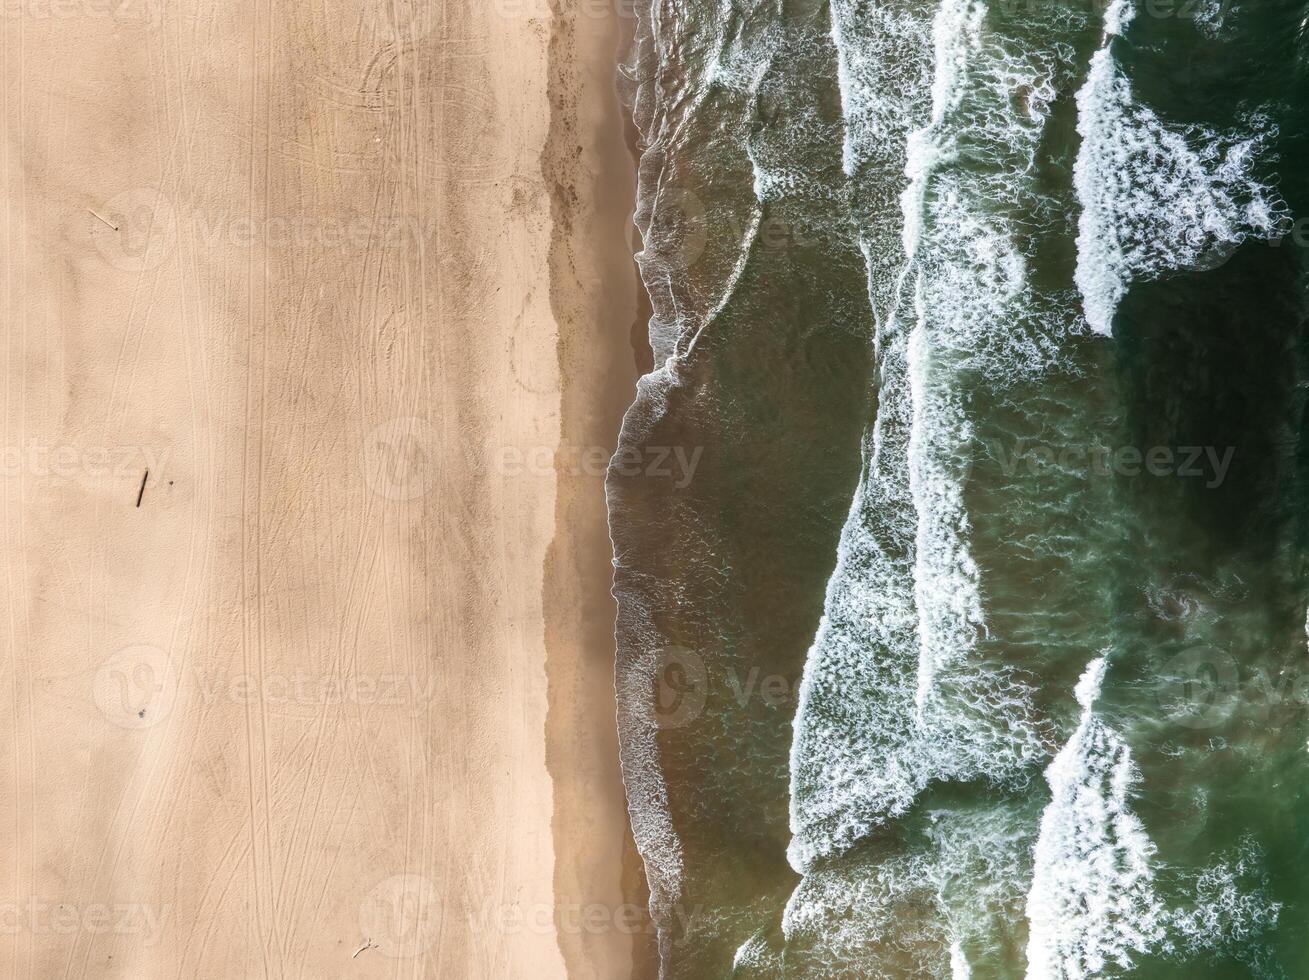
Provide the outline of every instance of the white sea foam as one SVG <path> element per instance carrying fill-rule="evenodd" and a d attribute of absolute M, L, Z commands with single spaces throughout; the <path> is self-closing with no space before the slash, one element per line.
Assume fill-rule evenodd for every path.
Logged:
<path fill-rule="evenodd" d="M 967 958 L 960 943 L 956 940 L 950 946 L 950 960 L 952 980 L 970 980 L 972 974 Z"/>
<path fill-rule="evenodd" d="M 1261 146 L 1272 134 L 1270 127 L 1256 121 L 1253 135 L 1222 134 L 1196 126 L 1185 128 L 1169 127 L 1151 109 L 1134 101 L 1132 86 L 1113 58 L 1113 42 L 1131 20 L 1135 9 L 1125 0 L 1115 0 L 1105 14 L 1105 42 L 1092 58 L 1086 81 L 1077 94 L 1078 130 L 1082 139 L 1073 174 L 1080 207 L 1076 280 L 1089 326 L 1098 333 L 1110 335 L 1115 312 L 1133 278 L 1153 278 L 1167 271 L 1205 268 L 1224 260 L 1243 240 L 1271 237 L 1287 209 L 1275 190 L 1259 182 L 1254 173 Z"/>
<path fill-rule="evenodd" d="M 1128 24 L 1135 18 L 1136 10 L 1130 0 L 1113 0 L 1106 9 L 1104 20 L 1104 31 L 1106 36 L 1116 36 L 1121 35 Z"/>
<path fill-rule="evenodd" d="M 783 971 L 783 966 L 776 951 L 770 949 L 764 935 L 759 931 L 739 947 L 733 958 L 733 975 L 750 976 L 781 976 Z"/>
<path fill-rule="evenodd" d="M 640 232 L 642 248 L 635 256 L 652 308 L 647 334 L 657 365 L 680 352 L 686 340 L 703 328 L 718 297 L 701 295 L 690 285 L 692 269 L 701 261 L 710 242 L 706 204 L 693 189 L 681 186 L 679 174 L 669 164 L 685 143 L 693 121 L 701 113 L 711 93 L 731 90 L 747 103 L 753 99 L 766 72 L 780 32 L 774 19 L 766 16 L 740 19 L 730 3 L 722 3 L 715 14 L 705 10 L 689 17 L 676 3 L 664 5 L 638 2 L 632 7 L 636 17 L 636 35 L 624 73 L 630 83 L 633 119 L 646 145 L 639 164 L 634 222 Z M 675 61 L 680 74 L 676 84 L 670 84 L 666 73 L 647 67 Z M 675 54 L 686 46 L 707 51 L 705 59 L 685 59 Z M 745 124 L 739 116 L 731 120 L 743 140 Z M 725 29 L 732 22 L 738 29 Z"/>
<path fill-rule="evenodd" d="M 878 318 L 878 413 L 864 446 L 866 467 L 841 538 L 837 567 L 828 585 L 825 612 L 807 662 L 795 724 L 792 758 L 792 865 L 804 872 L 817 858 L 842 851 L 883 821 L 902 815 L 931 781 L 1020 780 L 1046 754 L 1027 688 L 1004 666 L 988 662 L 980 650 L 986 627 L 978 567 L 972 557 L 964 487 L 973 429 L 964 400 L 968 387 L 1043 370 L 1057 355 L 1058 340 L 1038 318 L 1012 214 L 996 208 L 997 200 L 1028 204 L 1036 194 L 1033 163 L 1053 95 L 1057 59 L 1049 52 L 987 32 L 982 0 L 944 0 L 933 21 L 933 97 L 904 138 L 898 286 L 880 305 L 877 266 L 870 260 L 870 293 Z M 879 94 L 847 82 L 850 157 L 861 180 L 896 181 L 885 168 L 888 158 L 861 142 L 882 116 L 856 103 Z M 838 3 L 834 36 L 850 46 L 868 25 Z M 885 226 L 869 223 L 864 248 L 871 257 L 891 249 Z M 863 54 L 857 76 L 877 75 Z"/>
<path fill-rule="evenodd" d="M 838 57 L 838 74 L 845 129 L 843 163 L 846 174 L 855 177 L 861 169 L 886 157 L 902 156 L 906 129 L 926 105 L 926 95 L 931 77 L 926 59 L 931 40 L 931 18 L 923 13 L 923 4 L 905 0 L 895 0 L 874 5 L 851 0 L 840 0 L 833 12 L 831 30 Z"/>
<path fill-rule="evenodd" d="M 858 188 L 873 188 L 874 196 L 856 207 L 863 222 L 861 245 L 868 263 L 870 303 L 877 323 L 878 413 L 864 443 L 865 468 L 838 546 L 837 566 L 828 584 L 824 614 L 806 664 L 799 695 L 791 757 L 793 841 L 788 853 L 793 866 L 802 871 L 818 856 L 845 848 L 883 818 L 901 812 L 921 789 L 924 772 L 917 763 L 912 726 L 912 684 L 905 683 L 917 646 L 912 570 L 915 516 L 907 478 L 907 449 L 911 410 L 905 356 L 906 334 L 890 315 L 898 266 L 902 265 L 900 226 L 883 188 L 904 185 L 905 151 L 909 130 L 923 123 L 928 106 L 923 94 L 930 64 L 930 20 L 916 3 L 903 2 L 872 6 L 853 0 L 838 0 L 832 5 L 833 35 L 838 51 L 846 133 L 844 166 Z"/>
<path fill-rule="evenodd" d="M 844 130 L 843 167 L 855 191 L 854 208 L 861 225 L 861 241 L 868 270 L 870 306 L 878 325 L 885 328 L 904 260 L 901 244 L 901 213 L 896 203 L 908 181 L 905 173 L 908 134 L 923 124 L 930 109 L 932 75 L 932 17 L 927 0 L 889 0 L 873 4 L 862 0 L 836 0 L 832 7 L 831 32 L 836 51 Z"/>
<path fill-rule="evenodd" d="M 678 385 L 679 352 L 719 309 L 699 296 L 688 296 L 685 281 L 705 242 L 692 240 L 703 230 L 705 203 L 670 173 L 669 160 L 684 140 L 689 121 L 700 111 L 711 91 L 730 88 L 752 98 L 768 65 L 777 28 L 772 18 L 757 18 L 755 29 L 724 30 L 734 11 L 725 4 L 715 16 L 687 17 L 676 5 L 635 4 L 637 25 L 632 62 L 627 68 L 633 117 L 646 145 L 640 164 L 635 218 L 644 248 L 636 256 L 652 307 L 648 334 L 657 367 L 638 382 L 637 396 L 624 418 L 619 445 L 641 445 L 667 410 L 667 393 Z M 682 844 L 672 820 L 651 698 L 666 641 L 653 621 L 647 586 L 625 574 L 624 540 L 615 540 L 615 594 L 619 601 L 619 644 L 616 687 L 621 763 L 634 839 L 642 856 L 651 895 L 650 906 L 655 922 L 667 923 L 680 896 L 684 871 Z M 688 73 L 669 86 L 664 72 L 639 70 L 645 65 L 667 65 L 680 47 L 693 43 L 710 51 L 701 76 L 682 59 L 676 66 Z M 622 515 L 612 482 L 607 487 L 610 518 Z M 725 279 L 725 293 L 736 287 L 741 260 Z M 748 223 L 747 237 L 757 229 L 757 210 Z M 669 939 L 661 928 L 661 951 Z M 614 528 L 622 527 L 622 519 L 610 521 Z"/>
<path fill-rule="evenodd" d="M 1282 904 L 1267 898 L 1261 872 L 1263 854 L 1251 838 L 1244 838 L 1226 859 L 1202 872 L 1196 879 L 1185 904 L 1171 911 L 1168 919 L 1171 937 L 1170 946 L 1183 955 L 1194 955 L 1220 948 L 1245 944 L 1276 927 L 1282 908 Z"/>
<path fill-rule="evenodd" d="M 657 368 L 640 381 L 637 399 L 625 417 L 620 446 L 641 445 L 666 412 L 667 392 L 679 387 L 678 373 L 696 352 L 697 343 L 739 289 L 758 237 L 763 203 L 802 197 L 831 201 L 833 185 L 844 182 L 836 167 L 813 167 L 805 154 L 839 136 L 832 119 L 787 90 L 829 67 L 831 51 L 812 25 L 779 21 L 771 4 L 721 0 L 716 14 L 706 5 L 684 17 L 677 4 L 637 5 L 641 57 L 629 75 L 636 84 L 634 118 L 646 145 L 639 169 L 636 221 L 644 248 L 636 258 L 653 307 L 648 333 Z M 619 601 L 618 715 L 623 772 L 634 836 L 645 865 L 662 956 L 671 955 L 669 921 L 681 898 L 687 870 L 682 842 L 670 811 L 669 788 L 663 767 L 668 756 L 649 705 L 664 642 L 655 620 L 659 604 L 668 598 L 667 584 L 644 579 L 627 561 L 634 527 L 622 511 L 621 489 L 608 484 L 615 541 L 615 594 Z M 753 167 L 756 206 L 747 211 L 738 195 L 685 188 L 681 151 L 691 138 L 707 141 L 730 157 L 743 153 Z M 762 939 L 741 947 L 741 964 L 766 971 L 770 950 Z M 734 243 L 724 233 L 723 211 L 733 205 L 745 233 Z M 753 113 L 765 103 L 780 106 L 781 117 L 761 126 Z M 698 142 L 689 158 L 701 161 L 706 146 Z M 707 127 L 700 110 L 714 114 Z M 725 168 L 741 162 L 727 158 Z"/>
<path fill-rule="evenodd" d="M 1252 840 L 1244 840 L 1233 855 L 1193 877 L 1172 869 L 1174 901 L 1167 901 L 1154 864 L 1156 848 L 1130 803 L 1141 778 L 1124 738 L 1097 716 L 1096 706 L 1108 667 L 1104 656 L 1090 663 L 1074 692 L 1081 709 L 1079 724 L 1045 773 L 1053 797 L 1042 815 L 1027 906 L 1029 925 L 1027 980 L 1079 980 L 1133 967 L 1133 956 L 1155 953 L 1182 960 L 1247 941 L 1275 926 L 1282 907 L 1265 896 L 1258 880 L 1259 852 Z"/>
<path fill-rule="evenodd" d="M 995 205 L 997 201 L 1031 201 L 1034 161 L 1053 92 L 1051 78 L 1056 68 L 1048 54 L 986 30 L 987 6 L 979 0 L 946 0 L 934 26 L 935 72 L 931 121 L 910 136 L 906 172 L 911 181 L 903 196 L 905 252 L 912 257 L 903 279 L 912 296 L 914 325 L 907 349 L 912 408 L 908 467 L 916 517 L 914 577 L 919 639 L 915 705 L 917 725 L 951 748 L 938 778 L 1001 777 L 1021 771 L 1041 755 L 1039 734 L 1031 719 L 1027 691 L 1005 671 L 978 660 L 978 645 L 986 630 L 979 571 L 970 551 L 971 522 L 964 500 L 966 462 L 975 433 L 964 401 L 970 386 L 1000 371 L 1016 376 L 1044 366 L 1053 354 L 1033 315 L 1035 305 L 1014 217 Z"/>
<path fill-rule="evenodd" d="M 992 950 L 1003 921 L 1021 908 L 1034 827 L 1022 806 L 1005 805 L 977 810 L 933 812 L 926 833 L 877 853 L 847 857 L 810 872 L 789 900 L 782 924 L 788 950 L 799 956 L 804 976 L 822 980 L 857 976 L 893 980 L 905 977 L 967 977 L 970 970 L 964 949 Z"/>
<path fill-rule="evenodd" d="M 1088 666 L 1075 691 L 1082 712 L 1078 726 L 1045 773 L 1053 796 L 1042 817 L 1027 908 L 1030 925 L 1027 980 L 1075 980 L 1102 975 L 1108 968 L 1130 969 L 1133 954 L 1143 953 L 1164 938 L 1163 907 L 1156 893 L 1151 859 L 1156 849 L 1129 804 L 1139 776 L 1123 738 L 1096 717 L 1095 708 L 1108 664 L 1102 656 Z"/>
<path fill-rule="evenodd" d="M 663 642 L 651 619 L 646 605 L 619 573 L 615 577 L 614 593 L 619 602 L 618 634 L 621 638 L 616 674 L 617 721 L 620 743 L 620 761 L 633 836 L 641 854 L 650 891 L 650 911 L 656 922 L 667 921 L 680 897 L 683 866 L 682 847 L 672 821 L 658 745 L 658 726 L 651 697 L 656 685 Z M 637 397 L 623 418 L 619 445 L 641 445 L 652 427 L 666 411 L 668 390 L 676 383 L 676 361 L 671 359 L 638 381 Z M 613 483 L 605 487 L 610 514 L 618 512 Z M 625 557 L 615 546 L 615 567 L 620 567 Z"/>
<path fill-rule="evenodd" d="M 1231 12 L 1231 0 L 1193 0 L 1192 11 L 1191 15 L 1200 31 L 1209 38 L 1216 38 L 1221 36 L 1227 23 L 1228 16 Z"/>
<path fill-rule="evenodd" d="M 877 322 L 878 414 L 864 444 L 865 468 L 842 535 L 820 627 L 806 663 L 792 744 L 792 865 L 806 875 L 784 913 L 785 938 L 833 950 L 833 961 L 880 938 L 908 941 L 928 975 L 969 976 L 967 955 L 984 929 L 968 913 L 1028 895 L 1034 978 L 1088 976 L 1093 964 L 1120 963 L 1154 944 L 1169 952 L 1169 928 L 1187 948 L 1216 933 L 1248 934 L 1276 920 L 1276 910 L 1241 891 L 1229 864 L 1205 872 L 1184 910 L 1165 911 L 1149 867 L 1153 847 L 1129 805 L 1137 774 L 1124 739 L 1093 715 L 1105 663 L 1097 660 L 1078 686 L 1081 723 L 1046 773 L 1054 795 L 1033 851 L 1034 826 L 999 833 L 947 816 L 933 839 L 881 863 L 847 869 L 838 856 L 885 822 L 907 812 L 934 781 L 983 779 L 1018 784 L 1047 753 L 1023 683 L 981 654 L 987 623 L 981 572 L 972 557 L 964 481 L 973 429 L 966 387 L 1040 372 L 1060 355 L 1060 327 L 1042 320 L 1014 212 L 1034 213 L 1036 155 L 1070 49 L 1007 40 L 988 27 L 982 0 L 945 0 L 933 20 L 909 0 L 835 0 L 832 9 L 846 131 L 842 165 L 859 192 L 871 303 Z M 1120 246 L 1119 231 L 1159 228 L 1153 211 L 1144 217 L 1110 208 L 1164 191 L 1213 223 L 1191 247 L 1197 263 L 1222 255 L 1236 229 L 1271 227 L 1280 204 L 1249 181 L 1258 140 L 1198 149 L 1137 105 L 1105 46 L 1079 98 L 1085 141 L 1077 164 L 1083 223 L 1106 221 L 1115 250 L 1099 255 L 1079 240 L 1079 287 L 1086 267 L 1119 277 L 1115 306 L 1128 277 L 1175 266 L 1178 248 L 1158 259 L 1155 244 Z M 650 623 L 628 622 L 632 660 L 618 682 L 624 770 L 635 833 L 650 879 L 656 917 L 677 899 L 684 858 L 669 813 L 653 720 L 644 712 L 660 637 Z M 651 335 L 662 366 L 646 378 L 622 439 L 628 443 L 659 413 L 678 366 L 674 347 L 692 335 L 670 289 L 661 291 L 660 242 L 652 242 L 642 268 L 656 305 Z M 1126 180 L 1101 202 L 1084 186 L 1122 138 L 1127 161 L 1165 149 L 1170 155 L 1162 188 Z M 755 91 L 762 62 L 721 44 L 714 83 Z M 759 200 L 807 191 L 791 170 L 753 159 Z M 738 967 L 766 971 L 775 953 L 759 933 L 737 951 Z M 1127 0 L 1116 0 L 1104 22 L 1110 36 L 1122 32 L 1134 13 Z M 874 206 L 888 187 L 901 209 Z"/>

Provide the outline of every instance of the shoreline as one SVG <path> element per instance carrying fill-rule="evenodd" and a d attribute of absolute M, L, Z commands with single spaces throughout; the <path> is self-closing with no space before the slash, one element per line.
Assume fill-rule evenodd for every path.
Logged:
<path fill-rule="evenodd" d="M 618 67 L 630 41 L 633 23 L 608 4 L 600 18 L 595 3 L 567 2 L 554 11 L 549 46 L 550 127 L 541 167 L 550 194 L 553 229 L 549 256 L 552 310 L 557 320 L 561 425 L 557 461 L 556 532 L 545 561 L 544 596 L 549 704 L 546 726 L 547 761 L 554 792 L 552 825 L 555 853 L 556 924 L 567 977 L 591 980 L 656 977 L 658 965 L 643 866 L 632 837 L 619 761 L 614 675 L 615 603 L 611 593 L 613 567 L 603 466 L 578 469 L 573 458 L 579 448 L 607 461 L 616 449 L 621 421 L 634 396 L 640 366 L 633 338 L 644 329 L 645 294 L 634 259 L 636 232 L 632 219 L 637 183 L 629 114 L 618 95 Z M 579 909 L 603 912 L 615 928 L 571 928 L 561 917 Z"/>

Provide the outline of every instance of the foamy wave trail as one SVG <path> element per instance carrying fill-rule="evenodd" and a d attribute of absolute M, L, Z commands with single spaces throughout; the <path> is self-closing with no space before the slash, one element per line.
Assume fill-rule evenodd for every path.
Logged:
<path fill-rule="evenodd" d="M 662 969 L 671 978 L 722 974 L 765 921 L 774 934 L 793 880 L 785 860 L 788 823 L 785 803 L 790 707 L 755 688 L 756 679 L 795 678 L 812 631 L 843 508 L 858 472 L 857 445 L 868 409 L 871 321 L 862 293 L 863 262 L 846 209 L 835 51 L 824 3 L 814 0 L 781 19 L 772 0 L 725 0 L 717 5 L 662 0 L 640 5 L 634 117 L 643 139 L 635 214 L 643 248 L 637 261 L 653 307 L 649 333 L 654 362 L 624 420 L 617 459 L 679 446 L 705 459 L 683 482 L 612 464 L 606 481 L 615 564 L 619 748 L 635 840 L 645 865 Z M 699 665 L 698 707 L 681 720 L 660 712 L 662 696 L 679 690 L 678 647 Z M 737 870 L 748 855 L 758 888 L 745 887 Z M 743 971 L 768 957 L 767 945 L 738 960 Z M 789 566 L 806 571 L 771 576 L 766 569 Z M 806 517 L 790 523 L 775 518 L 801 511 Z"/>
<path fill-rule="evenodd" d="M 887 326 L 905 260 L 899 199 L 906 185 L 907 142 L 909 133 L 927 121 L 930 105 L 933 6 L 930 0 L 897 0 L 876 4 L 861 0 L 838 0 L 832 7 L 832 34 L 838 57 L 838 73 L 844 122 L 843 165 L 853 187 L 853 204 L 860 226 L 860 239 L 868 270 L 870 304 L 878 325 Z M 888 336 L 878 342 L 884 347 Z"/>
<path fill-rule="evenodd" d="M 650 911 L 657 923 L 668 921 L 679 898 L 684 866 L 683 850 L 671 817 L 668 786 L 661 763 L 658 743 L 659 725 L 649 693 L 657 688 L 657 678 L 662 667 L 660 652 L 663 642 L 649 609 L 633 602 L 623 613 L 628 621 L 623 625 L 637 640 L 618 652 L 615 674 L 616 718 L 620 741 L 620 760 L 632 834 L 641 853 L 650 894 Z M 666 403 L 667 394 L 674 384 L 674 364 L 670 358 L 668 365 L 638 380 L 638 397 L 624 419 L 619 444 L 637 443 L 656 422 Z M 613 490 L 607 492 L 613 511 Z"/>
<path fill-rule="evenodd" d="M 792 760 L 792 864 L 799 872 L 847 849 L 877 826 L 906 812 L 930 782 L 954 780 L 1019 781 L 1044 756 L 1041 721 L 1033 716 L 1027 687 L 1002 663 L 991 662 L 980 650 L 986 622 L 977 567 L 971 555 L 964 487 L 973 431 L 967 402 L 972 391 L 1043 370 L 1057 358 L 1063 324 L 1049 321 L 1027 275 L 1027 261 L 1014 214 L 1032 212 L 1040 197 L 1034 165 L 1058 74 L 1071 70 L 1072 51 L 1050 40 L 1042 46 L 986 25 L 987 7 L 979 0 L 946 0 L 932 17 L 929 49 L 926 18 L 920 24 L 921 44 L 884 53 L 896 64 L 879 69 L 866 52 L 846 58 L 847 163 L 859 181 L 900 185 L 902 230 L 896 242 L 876 223 L 867 226 L 871 300 L 878 315 L 879 405 L 865 448 L 866 468 L 846 524 L 820 627 L 808 659 L 796 718 Z M 869 77 L 913 74 L 905 58 L 931 59 L 931 105 L 905 99 L 892 108 L 866 109 L 861 100 L 887 98 Z M 837 5 L 834 17 L 843 45 L 857 45 L 864 30 L 880 31 L 887 15 L 869 16 L 863 4 Z M 885 139 L 890 118 L 904 119 L 902 175 L 889 174 Z M 900 256 L 895 286 L 883 303 L 880 256 Z"/>
<path fill-rule="evenodd" d="M 1252 840 L 1244 840 L 1223 860 L 1197 874 L 1155 867 L 1157 848 L 1131 804 L 1142 779 L 1124 737 L 1096 714 L 1109 662 L 1103 656 L 1091 662 L 1074 690 L 1081 712 L 1077 727 L 1045 772 L 1052 796 L 1042 815 L 1026 912 L 1029 923 L 1027 980 L 1071 980 L 1131 973 L 1139 956 L 1158 955 L 1184 962 L 1221 949 L 1231 950 L 1276 927 L 1282 906 L 1266 897 L 1262 855 Z"/>
<path fill-rule="evenodd" d="M 846 847 L 870 827 L 869 813 L 894 814 L 915 796 L 920 786 L 912 752 L 900 735 L 913 703 L 902 674 L 917 645 L 912 569 L 915 521 L 906 468 L 911 412 L 905 350 L 907 336 L 891 313 L 898 270 L 904 263 L 897 209 L 885 206 L 905 184 L 906 145 L 910 129 L 926 117 L 930 58 L 930 19 L 921 3 L 888 4 L 885 8 L 841 0 L 832 5 L 833 35 L 837 47 L 846 132 L 843 167 L 854 179 L 862 249 L 868 261 L 870 302 L 877 320 L 878 412 L 864 445 L 865 467 L 838 550 L 838 563 L 828 587 L 823 620 L 807 660 L 797 711 L 791 763 L 793 841 L 788 855 L 793 866 L 802 871 L 815 857 Z"/>
<path fill-rule="evenodd" d="M 636 396 L 624 418 L 619 437 L 620 447 L 643 446 L 669 413 L 669 395 L 680 386 L 679 359 L 721 298 L 723 275 L 708 274 L 700 281 L 690 274 L 706 251 L 711 253 L 703 264 L 715 272 L 740 263 L 736 254 L 713 262 L 720 245 L 711 238 L 707 202 L 678 177 L 677 160 L 692 126 L 716 82 L 720 89 L 751 91 L 757 86 L 768 59 L 767 31 L 739 26 L 734 34 L 725 30 L 719 16 L 693 17 L 676 0 L 633 4 L 637 25 L 625 74 L 630 83 L 624 96 L 646 145 L 640 158 L 634 221 L 643 247 L 635 257 L 652 307 L 647 336 L 654 358 L 654 370 L 638 380 Z M 666 665 L 667 640 L 657 622 L 650 595 L 618 576 L 614 586 L 619 605 L 616 669 L 617 722 L 623 778 L 633 836 L 641 855 L 650 892 L 650 911 L 659 928 L 660 956 L 667 957 L 668 923 L 674 920 L 685 871 L 684 850 L 671 814 L 669 785 L 659 747 L 660 725 L 651 696 Z M 617 568 L 639 567 L 641 543 L 633 532 L 612 478 L 606 489 Z M 680 46 L 704 46 L 707 34 L 712 54 L 696 65 L 678 62 L 686 76 L 673 88 L 663 76 Z"/>
<path fill-rule="evenodd" d="M 1283 906 L 1267 896 L 1266 856 L 1251 838 L 1241 840 L 1225 859 L 1197 875 L 1179 906 L 1171 910 L 1167 920 L 1171 930 L 1168 951 L 1188 958 L 1218 949 L 1229 947 L 1239 954 L 1246 951 L 1240 946 L 1276 928 Z"/>
<path fill-rule="evenodd" d="M 1246 239 L 1272 237 L 1287 210 L 1277 191 L 1256 179 L 1262 149 L 1276 135 L 1271 125 L 1256 117 L 1250 121 L 1251 134 L 1219 133 L 1200 126 L 1170 127 L 1149 108 L 1134 100 L 1132 85 L 1114 59 L 1113 51 L 1136 14 L 1130 0 L 1114 0 L 1105 13 L 1104 43 L 1094 55 L 1086 81 L 1077 95 L 1078 129 L 1082 141 L 1073 172 L 1080 208 L 1076 279 L 1090 328 L 1106 336 L 1111 333 L 1114 314 L 1133 279 L 1151 279 L 1167 271 L 1209 268 L 1225 259 Z M 1221 27 L 1221 11 L 1202 23 Z"/>
<path fill-rule="evenodd" d="M 1003 922 L 1020 913 L 1034 826 L 1025 807 L 1012 802 L 1001 806 L 933 811 L 923 826 L 909 830 L 894 844 L 871 846 L 841 861 L 827 864 L 810 872 L 794 893 L 786 910 L 787 962 L 794 976 L 823 980 L 853 976 L 891 980 L 909 977 L 966 978 L 974 972 L 969 953 L 993 954 L 993 939 Z M 993 975 L 994 965 L 978 970 L 979 975 Z"/>
<path fill-rule="evenodd" d="M 1094 659 L 1077 685 L 1076 698 L 1082 710 L 1079 726 L 1045 772 L 1053 796 L 1044 813 L 1034 855 L 1035 867 L 1026 909 L 1030 927 L 1027 980 L 1070 980 L 1103 975 L 1108 968 L 1131 969 L 1133 954 L 1143 953 L 1164 939 L 1163 907 L 1156 893 L 1151 859 L 1156 850 L 1130 805 L 1130 796 L 1140 777 L 1124 739 L 1096 717 L 1095 710 L 1107 667 L 1106 658 Z"/>
<path fill-rule="evenodd" d="M 950 952 L 951 974 L 952 980 L 970 980 L 972 974 L 967 958 L 958 940 L 951 943 Z"/>

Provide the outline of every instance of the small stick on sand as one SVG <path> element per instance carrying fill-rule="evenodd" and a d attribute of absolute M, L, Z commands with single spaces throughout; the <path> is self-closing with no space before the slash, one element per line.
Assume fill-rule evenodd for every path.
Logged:
<path fill-rule="evenodd" d="M 116 232 L 120 229 L 115 225 L 93 210 L 89 208 L 86 209 L 104 223 Z"/>

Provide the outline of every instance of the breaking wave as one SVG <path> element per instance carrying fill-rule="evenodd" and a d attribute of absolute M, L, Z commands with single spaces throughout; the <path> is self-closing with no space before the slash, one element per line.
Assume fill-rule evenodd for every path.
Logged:
<path fill-rule="evenodd" d="M 1276 129 L 1264 119 L 1251 119 L 1251 135 L 1220 133 L 1198 126 L 1170 128 L 1150 108 L 1134 101 L 1132 85 L 1114 60 L 1113 49 L 1136 14 L 1128 0 L 1114 0 L 1106 12 L 1103 46 L 1093 55 L 1087 79 L 1077 96 L 1081 144 L 1073 175 L 1081 209 L 1076 277 L 1088 323 L 1099 334 L 1110 335 L 1115 311 L 1133 279 L 1151 279 L 1167 271 L 1207 268 L 1222 262 L 1246 239 L 1272 237 L 1287 211 L 1276 191 L 1255 178 Z"/>

